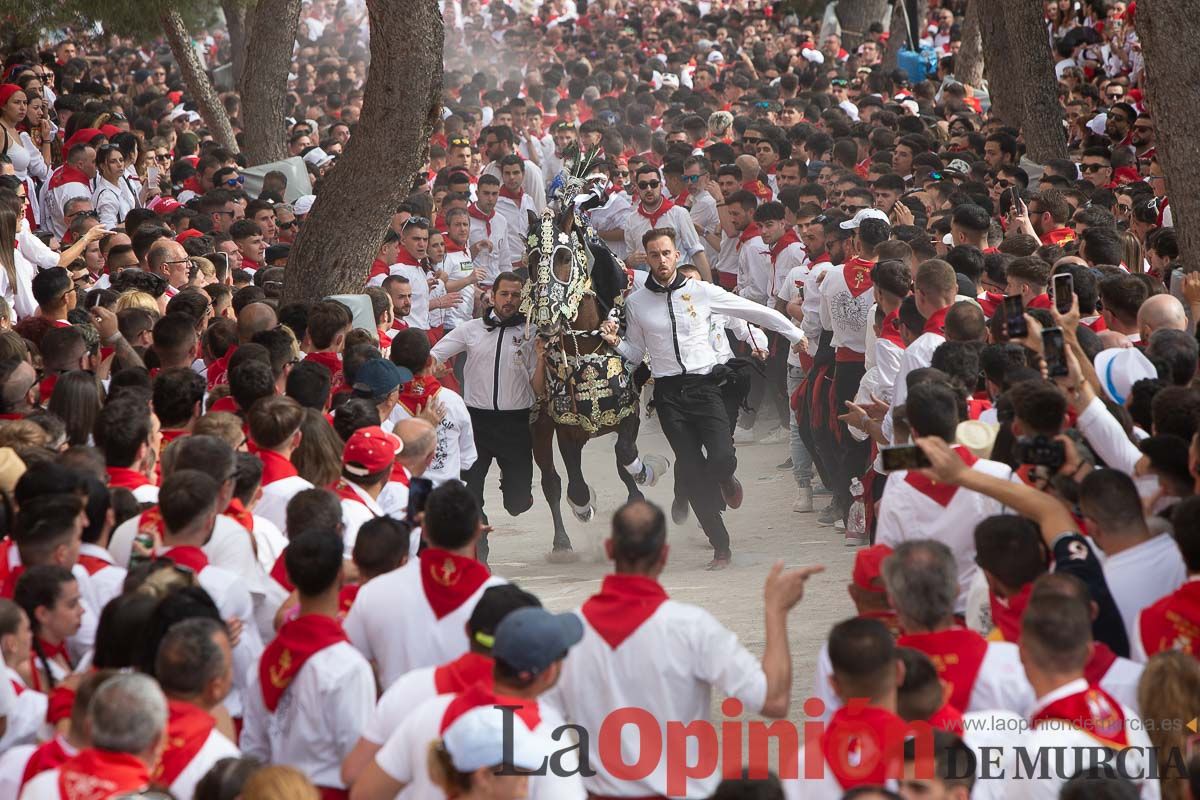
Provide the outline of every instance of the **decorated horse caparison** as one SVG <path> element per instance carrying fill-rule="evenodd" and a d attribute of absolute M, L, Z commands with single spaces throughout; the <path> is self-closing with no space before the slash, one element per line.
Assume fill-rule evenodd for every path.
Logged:
<path fill-rule="evenodd" d="M 670 466 L 664 457 L 646 455 L 641 473 L 633 475 L 624 467 L 638 461 L 639 397 L 631 364 L 600 338 L 600 324 L 608 318 L 619 319 L 630 279 L 625 267 L 587 223 L 586 210 L 600 200 L 600 188 L 585 181 L 592 158 L 576 155 L 552 187 L 553 199 L 540 218 L 530 213 L 527 256 L 529 279 L 524 288 L 521 312 L 546 342 L 546 389 L 532 412 L 533 456 L 541 475 L 541 485 L 555 524 L 551 561 L 572 560 L 575 556 L 561 513 L 561 479 L 554 465 L 553 444 L 556 437 L 567 474 L 567 500 L 576 518 L 587 523 L 594 517 L 596 496 L 583 475 L 581 460 L 583 447 L 591 438 L 616 432 L 615 452 L 617 471 L 631 500 L 643 497 L 638 483 L 653 485 Z"/>

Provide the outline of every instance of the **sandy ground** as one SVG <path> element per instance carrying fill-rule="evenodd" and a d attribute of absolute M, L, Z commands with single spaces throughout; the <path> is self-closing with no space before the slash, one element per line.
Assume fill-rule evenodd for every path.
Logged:
<path fill-rule="evenodd" d="M 792 511 L 796 488 L 791 472 L 775 468 L 789 456 L 787 444 L 740 446 L 738 474 L 746 492 L 742 508 L 725 513 L 734 555 L 732 568 L 713 573 L 703 569 L 713 553 L 694 518 L 681 526 L 671 525 L 669 562 L 660 580 L 673 599 L 701 605 L 737 634 L 751 652 L 761 656 L 764 645 L 762 585 L 771 564 L 781 558 L 787 566 L 822 564 L 827 570 L 809 581 L 804 598 L 789 616 L 790 649 L 793 662 L 791 718 L 798 719 L 804 698 L 809 697 L 817 654 L 832 624 L 854 613 L 847 591 L 855 550 L 846 547 L 833 528 L 817 526 L 815 513 L 800 514 Z M 609 569 L 601 548 L 613 513 L 627 497 L 615 473 L 612 451 L 615 436 L 590 441 L 583 454 L 584 473 L 598 496 L 597 515 L 590 523 L 578 523 L 563 500 L 564 520 L 580 560 L 571 564 L 551 564 L 545 559 L 551 545 L 553 526 L 535 474 L 535 506 L 518 519 L 504 515 L 495 466 L 490 476 L 485 498 L 495 530 L 491 537 L 490 563 L 494 571 L 538 595 L 549 609 L 563 611 L 577 607 L 594 592 Z M 643 453 L 657 453 L 675 460 L 656 420 L 644 421 L 638 444 Z M 672 497 L 672 475 L 645 491 L 647 498 L 669 509 Z M 817 508 L 828 504 L 828 496 L 816 497 Z"/>

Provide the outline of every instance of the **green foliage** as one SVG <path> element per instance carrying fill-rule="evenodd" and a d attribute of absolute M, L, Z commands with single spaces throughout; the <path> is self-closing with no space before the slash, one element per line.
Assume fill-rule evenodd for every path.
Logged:
<path fill-rule="evenodd" d="M 49 38 L 55 38 L 54 33 L 68 28 L 74 31 L 102 30 L 108 34 L 132 37 L 141 41 L 155 39 L 163 34 L 159 19 L 161 11 L 175 9 L 182 15 L 190 30 L 198 31 L 214 23 L 218 18 L 219 4 L 214 0 L 0 0 L 0 44 L 6 51 L 19 47 L 30 47 Z"/>

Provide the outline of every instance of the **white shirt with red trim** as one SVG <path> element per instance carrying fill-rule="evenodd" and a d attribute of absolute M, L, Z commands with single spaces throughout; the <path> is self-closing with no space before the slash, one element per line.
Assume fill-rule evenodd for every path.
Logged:
<path fill-rule="evenodd" d="M 907 480 L 909 471 L 897 471 L 889 475 L 879 507 L 876 541 L 894 548 L 904 541 L 919 539 L 933 539 L 947 545 L 954 555 L 957 567 L 960 590 L 955 608 L 957 614 L 965 611 L 967 594 L 978 569 L 975 560 L 974 530 L 978 523 L 991 516 L 1002 513 L 1005 507 L 989 496 L 960 487 L 934 486 L 933 492 L 954 490 L 947 503 L 942 504 Z M 979 458 L 970 468 L 991 476 L 1016 482 L 1021 481 L 1007 464 Z M 914 482 L 921 476 L 914 474 Z"/>
<path fill-rule="evenodd" d="M 364 524 L 372 519 L 384 515 L 384 512 L 375 499 L 359 486 L 349 481 L 345 481 L 345 485 L 355 494 L 356 499 L 341 498 L 344 549 L 346 559 L 351 559 L 359 528 Z"/>
<path fill-rule="evenodd" d="M 317 787 L 345 788 L 340 775 L 341 763 L 355 745 L 375 703 L 375 682 L 370 663 L 348 642 L 338 642 L 315 653 L 307 659 L 284 692 L 274 712 L 269 712 L 264 704 L 256 660 L 249 671 L 244 720 L 240 743 L 243 752 L 266 763 L 285 764 L 302 770 Z"/>
<path fill-rule="evenodd" d="M 832 331 L 831 347 L 847 349 L 866 355 L 866 336 L 873 324 L 873 319 L 868 319 L 868 313 L 874 302 L 873 286 L 867 288 L 856 295 L 847 284 L 844 272 L 841 265 L 831 268 L 826 272 L 820 288 L 820 328 Z"/>
<path fill-rule="evenodd" d="M 262 496 L 255 508 L 255 513 L 267 519 L 286 535 L 286 509 L 288 504 L 295 495 L 304 490 L 314 488 L 312 483 L 297 475 L 278 480 L 266 485 L 262 489 Z"/>
<path fill-rule="evenodd" d="M 82 543 L 79 550 L 80 563 L 88 572 L 93 591 L 94 601 L 97 608 L 102 610 L 109 601 L 122 593 L 127 571 L 116 564 L 115 560 L 107 549 L 91 543 Z"/>
<path fill-rule="evenodd" d="M 489 285 L 500 272 L 511 270 L 511 263 L 518 256 L 511 256 L 507 246 L 507 222 L 498 212 L 493 214 L 490 222 L 470 216 L 469 249 L 473 249 L 474 245 L 481 241 L 489 241 L 493 248 L 480 250 L 473 257 L 474 263 L 486 270 L 486 281 Z"/>
<path fill-rule="evenodd" d="M 437 427 L 434 457 L 423 474 L 437 486 L 451 480 L 459 480 L 462 472 L 472 467 L 477 458 L 472 419 L 461 395 L 443 386 L 434 396 L 446 412 Z M 414 416 L 403 403 L 397 403 L 388 420 L 394 425 Z"/>
<path fill-rule="evenodd" d="M 904 403 L 907 395 L 907 375 L 913 370 L 930 366 L 934 351 L 946 341 L 944 335 L 932 331 L 924 333 L 905 348 L 893 381 L 893 388 L 891 404 L 892 409 Z M 892 414 L 890 410 L 883 420 L 882 433 L 893 441 Z"/>
<path fill-rule="evenodd" d="M 508 583 L 505 579 L 492 575 L 464 602 L 441 618 L 437 619 L 423 588 L 420 559 L 412 559 L 404 566 L 373 579 L 361 587 L 343 624 L 350 641 L 367 659 L 377 664 L 380 686 L 386 689 L 402 675 L 419 667 L 438 665 L 454 659 L 467 651 L 469 645 L 465 625 L 484 591 L 490 586 Z"/>
<path fill-rule="evenodd" d="M 227 758 L 237 758 L 242 755 L 237 746 L 221 732 L 214 728 L 200 749 L 168 787 L 172 795 L 180 800 L 190 800 L 193 796 L 198 783 L 218 761 Z"/>
<path fill-rule="evenodd" d="M 1187 569 L 1174 538 L 1170 533 L 1165 532 L 1154 536 L 1130 548 L 1105 557 L 1103 561 L 1104 575 L 1127 632 L 1132 637 L 1141 611 L 1177 590 L 1187 580 Z"/>
<path fill-rule="evenodd" d="M 528 191 L 523 191 L 518 201 L 506 196 L 502 193 L 497 201 L 496 208 L 497 214 L 504 217 L 506 224 L 506 249 L 514 261 L 520 259 L 527 251 L 526 241 L 529 228 L 529 213 L 533 213 L 537 218 L 539 212 Z M 506 269 L 512 269 L 511 263 Z"/>
<path fill-rule="evenodd" d="M 4 674 L 0 678 L 13 702 L 5 714 L 7 726 L 0 740 L 0 752 L 19 745 L 36 743 L 45 737 L 41 735 L 46 725 L 46 714 L 48 706 L 48 695 L 28 688 L 17 671 L 6 665 Z"/>

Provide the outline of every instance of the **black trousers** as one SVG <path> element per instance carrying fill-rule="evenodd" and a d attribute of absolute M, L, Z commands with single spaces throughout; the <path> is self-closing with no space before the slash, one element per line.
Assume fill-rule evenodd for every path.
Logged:
<path fill-rule="evenodd" d="M 655 405 L 663 431 L 675 455 L 675 468 L 694 513 L 717 555 L 727 555 L 730 550 L 730 540 L 721 515 L 725 507 L 719 485 L 733 476 L 737 464 L 725 402 L 720 384 L 726 370 L 718 367 L 715 375 L 684 375 L 655 378 L 654 391 Z"/>
<path fill-rule="evenodd" d="M 750 375 L 757 373 L 753 363 L 743 359 L 736 358 L 726 363 L 729 373 L 721 384 L 721 393 L 727 416 L 730 436 L 735 432 L 739 411 L 746 402 L 751 383 Z M 678 467 L 674 474 L 674 498 L 687 501 L 687 492 Z"/>
<path fill-rule="evenodd" d="M 512 517 L 521 514 L 532 506 L 532 488 L 533 472 L 532 441 L 528 409 L 504 411 L 497 411 L 468 408 L 473 427 L 477 458 L 473 466 L 462 473 L 462 480 L 475 496 L 482 512 L 484 505 L 484 485 L 493 460 L 497 461 L 501 470 L 500 484 L 505 509 Z"/>
<path fill-rule="evenodd" d="M 865 364 L 860 362 L 839 362 L 834 365 L 833 374 L 834 408 L 833 423 L 830 427 L 832 476 L 834 483 L 830 488 L 841 509 L 848 511 L 851 497 L 850 484 L 853 478 L 861 476 L 865 471 L 870 450 L 870 440 L 860 442 L 851 437 L 846 423 L 836 420 L 836 416 L 846 412 L 845 403 L 854 400 L 865 371 Z"/>

